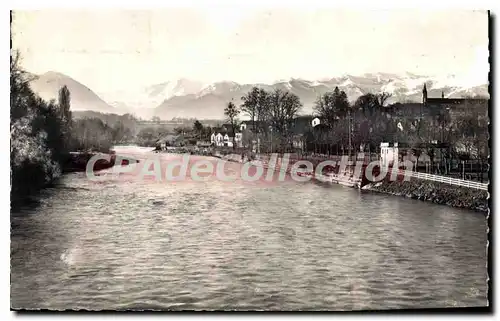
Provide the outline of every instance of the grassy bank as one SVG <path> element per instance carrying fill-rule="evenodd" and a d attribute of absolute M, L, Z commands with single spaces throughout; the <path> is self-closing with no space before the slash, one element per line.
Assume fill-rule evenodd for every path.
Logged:
<path fill-rule="evenodd" d="M 420 179 L 413 178 L 409 181 L 392 181 L 386 180 L 376 183 L 366 185 L 363 189 L 375 192 L 411 198 L 429 202 L 477 211 L 484 212 L 488 212 L 488 192 L 483 190 L 474 189 Z"/>

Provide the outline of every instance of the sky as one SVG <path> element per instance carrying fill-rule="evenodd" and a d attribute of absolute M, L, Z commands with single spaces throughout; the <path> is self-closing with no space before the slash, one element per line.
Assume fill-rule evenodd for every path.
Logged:
<path fill-rule="evenodd" d="M 19 50 L 22 56 L 22 65 L 28 71 L 39 74 L 49 71 L 61 72 L 97 91 L 124 90 L 184 78 L 208 82 L 228 80 L 242 83 L 271 82 L 292 77 L 315 80 L 347 74 L 357 75 L 376 72 L 399 73 L 410 72 L 418 74 L 442 76 L 453 74 L 488 83 L 488 20 L 486 11 L 445 10 L 441 11 L 391 10 L 365 11 L 334 8 L 310 9 L 213 7 L 209 8 L 181 8 L 157 9 L 153 11 L 95 10 L 46 9 L 41 11 L 16 11 L 12 27 L 13 48 Z"/>

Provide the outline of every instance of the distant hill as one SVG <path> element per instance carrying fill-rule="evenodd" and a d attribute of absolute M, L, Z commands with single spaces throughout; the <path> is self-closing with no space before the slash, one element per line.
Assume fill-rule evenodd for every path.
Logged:
<path fill-rule="evenodd" d="M 99 119 L 104 123 L 112 127 L 116 126 L 119 121 L 125 127 L 131 130 L 135 134 L 140 127 L 139 125 L 141 121 L 129 114 L 119 115 L 111 113 L 103 113 L 92 111 L 73 111 L 72 114 L 74 120 L 89 118 L 95 118 Z"/>
<path fill-rule="evenodd" d="M 68 76 L 61 73 L 51 71 L 34 77 L 30 84 L 31 88 L 43 98 L 47 100 L 53 99 L 57 100 L 59 90 L 64 86 L 67 86 L 71 95 L 71 110 L 73 111 L 92 110 L 107 113 L 124 113 L 109 105 L 90 89 L 84 85 Z"/>
<path fill-rule="evenodd" d="M 119 120 L 127 122 L 131 124 L 137 123 L 141 121 L 133 116 L 134 115 L 128 114 L 120 115 L 112 113 L 104 113 L 93 111 L 72 111 L 72 115 L 74 119 L 93 118 L 97 118 L 108 124 L 112 124 Z"/>

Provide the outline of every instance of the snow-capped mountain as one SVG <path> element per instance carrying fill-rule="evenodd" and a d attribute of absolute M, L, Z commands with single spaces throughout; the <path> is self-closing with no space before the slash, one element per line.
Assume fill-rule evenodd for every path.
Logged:
<path fill-rule="evenodd" d="M 169 81 L 152 85 L 142 88 L 123 90 L 112 92 L 104 92 L 100 94 L 113 106 L 126 106 L 130 109 L 136 112 L 139 112 L 143 109 L 150 109 L 155 107 L 165 100 L 173 97 L 194 94 L 198 93 L 204 89 L 205 85 L 204 83 L 183 78 L 176 81 Z"/>
<path fill-rule="evenodd" d="M 231 81 L 217 82 L 206 86 L 198 92 L 167 98 L 155 109 L 155 114 L 161 118 L 182 117 L 215 118 L 224 118 L 223 111 L 229 100 L 240 105 L 242 96 L 255 86 L 268 90 L 280 89 L 289 91 L 299 96 L 304 106 L 302 113 L 310 113 L 318 96 L 337 87 L 345 92 L 352 103 L 360 96 L 367 93 L 379 93 L 384 91 L 393 95 L 387 102 L 421 102 L 423 84 L 426 83 L 429 97 L 441 97 L 442 93 L 447 97 L 461 97 L 466 95 L 477 96 L 488 96 L 488 88 L 486 84 L 469 85 L 473 83 L 468 79 L 462 79 L 451 75 L 443 78 L 424 76 L 408 73 L 401 75 L 385 73 L 371 73 L 358 76 L 347 75 L 314 81 L 294 78 L 277 80 L 271 84 L 240 84 Z M 460 84 L 464 82 L 468 84 L 464 86 Z"/>
<path fill-rule="evenodd" d="M 173 82 L 166 82 L 150 86 L 145 89 L 147 96 L 151 99 L 166 99 L 170 98 L 174 96 L 180 96 L 199 93 L 203 89 L 205 85 L 201 82 L 183 78 Z"/>
<path fill-rule="evenodd" d="M 458 77 L 452 75 L 445 77 L 424 76 L 408 73 L 400 75 L 385 73 L 373 73 L 356 76 L 347 74 L 327 79 L 315 80 L 307 80 L 298 78 L 282 79 L 269 84 L 262 83 L 242 84 L 231 81 L 222 81 L 206 84 L 195 80 L 183 79 L 165 82 L 136 89 L 96 94 L 89 88 L 68 76 L 55 72 L 47 72 L 31 81 L 31 87 L 45 99 L 57 98 L 58 91 L 63 85 L 67 85 L 71 93 L 73 110 L 90 110 L 122 114 L 128 112 L 146 119 L 156 116 L 166 119 L 174 117 L 192 117 L 210 119 L 220 119 L 224 117 L 223 111 L 228 102 L 232 101 L 237 105 L 241 104 L 241 97 L 256 86 L 269 91 L 280 89 L 292 92 L 299 97 L 304 106 L 301 113 L 310 113 L 318 96 L 333 89 L 337 86 L 346 93 L 350 101 L 354 102 L 360 96 L 367 93 L 379 93 L 384 91 L 393 94 L 387 102 L 422 102 L 422 84 L 426 83 L 429 97 L 441 97 L 442 93 L 448 98 L 468 96 L 489 96 L 487 84 Z"/>

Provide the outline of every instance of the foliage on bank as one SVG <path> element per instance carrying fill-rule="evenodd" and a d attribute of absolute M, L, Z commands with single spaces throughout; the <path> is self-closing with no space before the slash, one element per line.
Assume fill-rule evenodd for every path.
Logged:
<path fill-rule="evenodd" d="M 32 91 L 29 84 L 33 76 L 23 71 L 19 64 L 20 57 L 16 52 L 11 55 L 10 70 L 10 111 L 11 115 L 10 128 L 11 137 L 10 146 L 11 190 L 11 198 L 14 206 L 21 201 L 44 186 L 52 182 L 61 175 L 66 165 L 71 162 L 69 152 L 79 150 L 108 152 L 113 141 L 118 139 L 127 132 L 121 127 L 111 128 L 98 119 L 81 119 L 74 121 L 70 110 L 71 100 L 71 94 L 65 85 L 60 89 L 57 102 L 53 100 L 47 102 Z"/>
<path fill-rule="evenodd" d="M 98 118 L 85 118 L 74 120 L 73 124 L 72 139 L 72 150 L 77 151 L 89 151 L 108 152 L 114 144 L 126 143 L 134 139 L 133 133 L 130 128 L 125 127 L 121 121 L 111 124 L 104 122 Z"/>
<path fill-rule="evenodd" d="M 70 94 L 66 87 L 62 88 L 59 94 L 59 102 L 52 101 L 46 102 L 34 93 L 29 86 L 30 76 L 19 68 L 19 56 L 15 54 L 11 57 L 10 70 L 10 81 L 11 91 L 10 96 L 11 120 L 10 125 L 11 135 L 10 154 L 11 176 L 11 194 L 13 198 L 31 193 L 59 176 L 62 171 L 62 165 L 67 157 L 70 142 L 71 124 L 71 113 L 69 109 Z"/>

